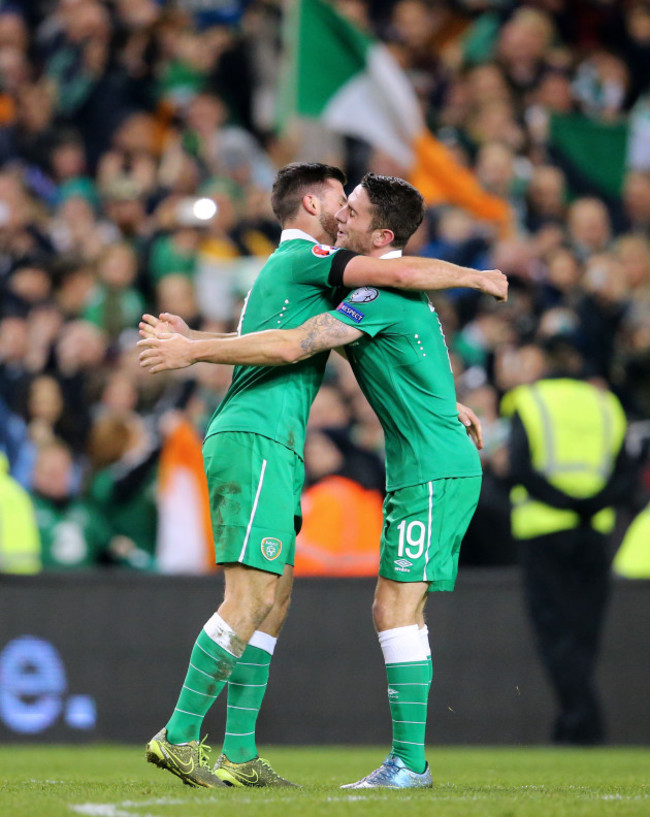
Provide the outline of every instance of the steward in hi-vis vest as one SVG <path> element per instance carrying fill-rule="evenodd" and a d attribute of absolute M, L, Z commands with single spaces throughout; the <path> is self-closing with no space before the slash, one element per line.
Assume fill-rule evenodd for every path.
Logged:
<path fill-rule="evenodd" d="M 568 338 L 550 338 L 545 345 L 547 375 L 534 383 L 519 385 L 503 396 L 502 413 L 511 418 L 509 452 L 512 510 L 511 519 L 513 536 L 517 539 L 526 607 L 542 662 L 552 684 L 558 707 L 551 738 L 558 744 L 587 745 L 602 743 L 606 733 L 595 683 L 595 672 L 609 589 L 611 556 L 608 536 L 615 524 L 614 506 L 630 493 L 631 471 L 625 449 L 626 418 L 618 398 L 610 391 L 583 380 L 584 362 L 578 349 Z"/>
<path fill-rule="evenodd" d="M 528 539 L 589 524 L 604 535 L 612 531 L 615 520 L 614 509 L 607 507 L 610 491 L 604 492 L 612 479 L 625 436 L 626 420 L 622 407 L 614 394 L 574 378 L 543 379 L 533 384 L 519 386 L 507 393 L 502 402 L 502 414 L 514 417 L 511 479 L 516 483 L 511 491 L 512 511 L 512 534 L 517 539 Z M 528 455 L 524 451 L 527 441 Z M 523 428 L 517 428 L 517 420 Z"/>

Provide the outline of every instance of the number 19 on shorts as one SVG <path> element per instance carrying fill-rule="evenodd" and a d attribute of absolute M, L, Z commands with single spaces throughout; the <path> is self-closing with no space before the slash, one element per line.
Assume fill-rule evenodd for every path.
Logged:
<path fill-rule="evenodd" d="M 422 555 L 424 551 L 426 534 L 426 526 L 420 521 L 411 521 L 408 525 L 405 519 L 397 527 L 399 532 L 398 551 L 398 557 L 406 557 L 412 559 L 419 559 Z"/>

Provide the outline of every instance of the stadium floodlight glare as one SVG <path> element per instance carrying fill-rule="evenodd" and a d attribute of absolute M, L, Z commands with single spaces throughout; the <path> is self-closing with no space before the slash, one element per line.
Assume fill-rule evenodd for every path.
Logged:
<path fill-rule="evenodd" d="M 207 221 L 213 218 L 216 214 L 218 209 L 216 204 L 211 198 L 198 198 L 193 205 L 193 214 L 198 220 Z"/>

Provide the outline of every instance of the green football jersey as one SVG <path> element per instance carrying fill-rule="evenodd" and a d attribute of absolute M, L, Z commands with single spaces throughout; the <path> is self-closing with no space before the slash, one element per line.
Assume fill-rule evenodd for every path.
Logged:
<path fill-rule="evenodd" d="M 280 443 L 302 456 L 309 410 L 322 381 L 328 354 L 324 352 L 291 366 L 281 367 L 239 366 L 235 368 L 230 388 L 209 423 L 205 438 L 217 433 L 227 431 L 240 431 L 257 433 Z M 240 334 L 272 329 L 298 327 L 308 319 L 331 309 L 336 302 L 336 288 L 329 283 L 332 265 L 338 253 L 346 251 L 318 244 L 299 230 L 283 231 L 283 240 L 261 270 L 245 302 L 238 330 Z"/>
<path fill-rule="evenodd" d="M 358 383 L 384 428 L 386 451 L 387 490 L 391 491 L 441 478 L 481 476 L 481 466 L 477 451 L 458 419 L 454 379 L 442 328 L 436 312 L 425 294 L 363 287 L 350 293 L 331 314 L 343 322 L 365 332 L 359 340 L 345 346 Z"/>
<path fill-rule="evenodd" d="M 55 502 L 37 494 L 32 496 L 41 542 L 43 568 L 61 570 L 87 568 L 95 566 L 106 549 L 110 538 L 110 531 L 104 519 L 91 504 L 82 499 L 71 499 L 66 503 Z"/>
<path fill-rule="evenodd" d="M 125 536 L 132 540 L 137 547 L 151 556 L 155 556 L 158 524 L 158 514 L 156 500 L 156 490 L 158 471 L 157 464 L 153 463 L 153 453 L 148 462 L 144 461 L 140 480 L 128 491 L 120 485 L 121 470 L 119 462 L 96 473 L 90 484 L 89 491 L 90 499 L 108 521 L 113 536 Z"/>

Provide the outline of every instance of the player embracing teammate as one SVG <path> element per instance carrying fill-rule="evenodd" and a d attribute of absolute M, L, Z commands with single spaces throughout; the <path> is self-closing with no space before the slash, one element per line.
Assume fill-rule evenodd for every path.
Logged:
<path fill-rule="evenodd" d="M 256 754 L 254 735 L 273 649 L 288 607 L 303 476 L 302 454 L 307 416 L 322 378 L 328 350 L 344 345 L 359 383 L 381 421 L 386 437 L 387 484 L 379 577 L 372 613 L 385 659 L 393 730 L 392 751 L 377 769 L 350 787 L 427 787 L 433 785 L 424 754 L 427 700 L 433 672 L 423 611 L 429 590 L 453 590 L 461 541 L 478 501 L 481 473 L 478 456 L 459 420 L 453 378 L 440 322 L 423 291 L 466 285 L 505 300 L 508 282 L 499 271 L 479 272 L 434 260 L 399 256 L 423 217 L 423 201 L 417 190 L 402 180 L 368 174 L 347 200 L 343 188 L 344 178 L 338 169 L 318 164 L 294 164 L 278 172 L 271 203 L 283 229 L 280 246 L 265 265 L 247 299 L 237 337 L 212 337 L 192 332 L 175 316 L 146 317 L 142 325 L 142 364 L 155 371 L 186 366 L 199 361 L 237 364 L 231 388 L 211 421 L 204 445 L 217 562 L 225 566 L 225 599 L 198 636 L 178 702 L 167 725 L 147 744 L 147 758 L 192 785 L 290 785 Z M 225 749 L 212 770 L 207 763 L 207 748 L 199 740 L 203 717 L 229 679 Z M 475 437 L 481 434 L 477 422 L 463 410 L 463 419 Z M 335 298 L 341 287 L 352 291 L 337 305 Z"/>

